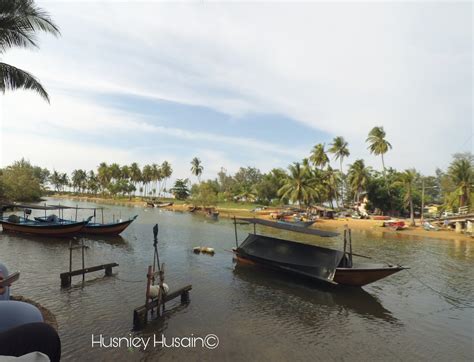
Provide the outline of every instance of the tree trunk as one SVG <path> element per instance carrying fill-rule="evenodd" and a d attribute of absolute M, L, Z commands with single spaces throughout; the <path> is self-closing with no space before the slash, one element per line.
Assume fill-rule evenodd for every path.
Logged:
<path fill-rule="evenodd" d="M 410 198 L 410 217 L 411 221 L 410 226 L 415 226 L 414 214 L 413 203 L 413 199 L 411 195 Z"/>
<path fill-rule="evenodd" d="M 341 156 L 340 160 L 340 164 L 341 178 L 341 205 L 343 209 L 344 207 L 344 177 L 342 167 L 343 158 Z"/>

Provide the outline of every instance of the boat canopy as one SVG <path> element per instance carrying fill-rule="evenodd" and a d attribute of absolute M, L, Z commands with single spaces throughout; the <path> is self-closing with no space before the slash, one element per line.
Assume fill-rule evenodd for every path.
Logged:
<path fill-rule="evenodd" d="M 266 220 L 255 218 L 236 218 L 239 220 L 246 222 L 246 223 L 257 224 L 261 225 L 289 231 L 319 236 L 324 237 L 331 237 L 338 236 L 339 233 L 327 231 L 320 230 L 312 228 L 306 228 L 301 226 L 286 224 L 288 223 L 282 223 Z"/>
<path fill-rule="evenodd" d="M 61 205 L 57 204 L 59 205 L 47 205 L 50 207 L 57 209 L 70 209 L 87 210 L 97 210 L 106 209 L 103 207 L 83 207 L 69 206 Z"/>
<path fill-rule="evenodd" d="M 333 283 L 333 278 L 337 268 L 344 256 L 344 252 L 340 251 L 308 244 L 293 241 L 254 234 L 249 234 L 239 247 L 238 251 L 243 254 L 262 261 L 277 265 L 281 268 Z"/>
<path fill-rule="evenodd" d="M 49 206 L 43 205 L 37 205 L 19 204 L 11 204 L 3 206 L 3 209 L 11 209 L 15 208 L 22 209 L 41 210 L 55 210 L 59 209 L 59 208 L 53 205 L 47 205 Z"/>

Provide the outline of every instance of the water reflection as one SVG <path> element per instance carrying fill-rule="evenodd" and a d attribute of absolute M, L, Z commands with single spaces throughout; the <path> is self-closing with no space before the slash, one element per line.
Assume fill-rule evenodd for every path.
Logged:
<path fill-rule="evenodd" d="M 247 284 L 242 289 L 248 298 L 262 299 L 260 294 L 257 298 L 252 294 L 255 289 L 248 286 L 258 286 L 273 290 L 277 290 L 282 293 L 296 297 L 301 301 L 317 305 L 331 307 L 342 307 L 356 313 L 365 318 L 374 319 L 380 319 L 393 324 L 402 324 L 392 314 L 390 311 L 383 307 L 378 298 L 372 295 L 361 288 L 341 287 L 330 286 L 305 280 L 300 278 L 295 278 L 284 273 L 255 266 L 240 265 L 236 264 L 233 271 L 234 275 Z M 272 303 L 271 298 L 267 302 Z"/>

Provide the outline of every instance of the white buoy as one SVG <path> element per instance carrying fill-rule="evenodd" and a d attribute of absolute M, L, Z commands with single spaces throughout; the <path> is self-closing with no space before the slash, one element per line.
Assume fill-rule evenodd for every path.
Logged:
<path fill-rule="evenodd" d="M 158 285 L 154 285 L 150 286 L 150 297 L 154 298 L 158 297 L 159 293 L 160 286 Z M 168 294 L 169 290 L 169 286 L 165 283 L 163 283 L 163 288 L 164 294 Z"/>

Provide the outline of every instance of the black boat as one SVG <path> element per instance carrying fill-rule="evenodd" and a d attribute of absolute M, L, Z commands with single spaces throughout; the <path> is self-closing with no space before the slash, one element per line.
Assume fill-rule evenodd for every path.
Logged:
<path fill-rule="evenodd" d="M 252 218 L 240 218 L 243 223 L 254 223 L 254 233 L 248 235 L 246 239 L 233 250 L 235 254 L 237 261 L 246 264 L 258 264 L 299 276 L 335 285 L 363 286 L 407 268 L 398 265 L 367 263 L 352 263 L 353 256 L 360 256 L 352 252 L 352 245 L 350 239 L 345 238 L 344 251 L 336 250 L 289 240 L 276 238 L 257 234 L 255 226 L 258 224 L 296 232 L 321 236 L 335 236 L 339 234 L 315 229 L 311 229 Z M 349 243 L 349 251 L 345 251 L 347 243 Z M 235 229 L 237 224 L 237 219 L 234 219 Z"/>

